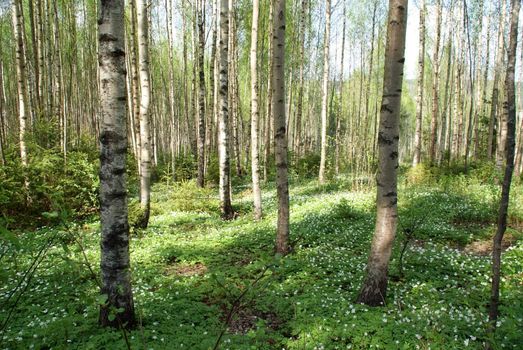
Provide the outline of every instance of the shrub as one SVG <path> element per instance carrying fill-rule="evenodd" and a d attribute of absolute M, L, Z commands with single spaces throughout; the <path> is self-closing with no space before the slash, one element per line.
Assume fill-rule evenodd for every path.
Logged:
<path fill-rule="evenodd" d="M 70 211 L 79 216 L 84 216 L 93 212 L 98 205 L 98 162 L 95 155 L 83 152 L 73 151 L 68 153 L 66 163 L 60 152 L 55 149 L 49 150 L 38 149 L 31 154 L 29 164 L 26 168 L 22 167 L 18 159 L 11 160 L 4 166 L 0 168 L 0 214 L 15 220 L 22 215 L 25 217 L 32 216 L 40 222 L 48 221 L 40 216 L 43 212 L 56 211 Z M 29 222 L 26 220 L 18 222 Z"/>

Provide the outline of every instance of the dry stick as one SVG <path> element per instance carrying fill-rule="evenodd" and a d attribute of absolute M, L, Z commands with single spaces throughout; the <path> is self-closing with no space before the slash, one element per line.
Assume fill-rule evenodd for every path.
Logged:
<path fill-rule="evenodd" d="M 240 305 L 240 303 L 243 298 L 247 293 L 250 290 L 264 277 L 266 273 L 269 269 L 271 265 L 267 265 L 257 278 L 239 295 L 233 303 L 227 315 L 226 322 L 225 320 L 224 326 L 218 338 L 217 339 L 213 349 L 214 350 L 218 349 L 221 340 L 231 322 L 232 318 Z"/>

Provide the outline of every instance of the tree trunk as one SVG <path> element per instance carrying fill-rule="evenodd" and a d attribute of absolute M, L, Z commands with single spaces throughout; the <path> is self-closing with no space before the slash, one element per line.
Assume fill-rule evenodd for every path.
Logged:
<path fill-rule="evenodd" d="M 491 103 L 491 110 L 489 123 L 487 151 L 487 158 L 491 160 L 494 156 L 494 142 L 495 128 L 497 116 L 497 108 L 499 96 L 499 81 L 504 60 L 505 43 L 504 36 L 505 21 L 504 16 L 506 0 L 502 0 L 500 11 L 501 15 L 500 16 L 498 39 L 498 49 L 494 71 L 493 84 Z M 501 166 L 502 165 L 497 162 L 497 165 Z"/>
<path fill-rule="evenodd" d="M 507 225 L 507 215 L 509 203 L 510 188 L 511 184 L 514 165 L 516 114 L 515 85 L 515 73 L 518 31 L 518 22 L 520 7 L 520 0 L 512 0 L 511 11 L 511 20 L 508 53 L 508 62 L 505 81 L 505 86 L 507 97 L 504 106 L 507 122 L 506 144 L 504 148 L 506 161 L 505 166 L 505 171 L 499 210 L 497 230 L 493 240 L 492 267 L 492 285 L 489 309 L 490 332 L 494 332 L 499 313 L 498 309 L 499 303 L 499 295 L 501 268 L 501 257 L 502 241 Z"/>
<path fill-rule="evenodd" d="M 149 61 L 149 50 L 148 11 L 148 5 L 146 0 L 137 0 L 137 18 L 139 69 L 139 77 L 141 90 L 140 101 L 140 166 L 141 170 L 140 179 L 140 196 L 141 216 L 137 226 L 144 229 L 148 226 L 150 211 L 151 151 L 151 142 L 149 112 L 150 100 Z"/>
<path fill-rule="evenodd" d="M 253 4 L 251 36 L 250 62 L 251 82 L 251 163 L 254 209 L 254 215 L 256 220 L 260 220 L 262 216 L 261 193 L 260 187 L 259 158 L 258 140 L 259 140 L 258 124 L 259 116 L 258 93 L 258 78 L 257 55 L 258 30 L 259 14 L 259 0 L 253 0 Z"/>
<path fill-rule="evenodd" d="M 502 110 L 498 112 L 499 116 L 498 127 L 499 125 L 499 130 L 497 142 L 496 157 L 496 164 L 499 169 L 501 169 L 503 165 L 505 159 L 506 153 L 506 142 L 508 130 L 507 113 L 504 113 Z M 506 45 L 505 41 L 504 36 L 505 31 L 503 29 L 503 51 L 501 51 L 501 57 L 502 61 L 500 63 L 500 80 L 502 77 L 502 69 L 506 52 Z M 505 6 L 501 8 L 504 15 L 507 11 L 506 5 L 508 5 L 506 1 L 504 3 Z M 499 100 L 499 96 L 498 96 L 495 103 Z M 503 24 L 504 26 L 505 22 L 504 20 Z M 494 105 L 494 100 L 492 102 Z"/>
<path fill-rule="evenodd" d="M 322 91 L 321 127 L 321 153 L 319 173 L 319 181 L 321 184 L 325 183 L 325 173 L 327 153 L 327 140 L 328 106 L 328 91 L 329 69 L 329 52 L 331 17 L 331 0 L 325 0 L 325 10 L 326 20 L 324 36 L 324 59 Z"/>
<path fill-rule="evenodd" d="M 339 107 L 336 119 L 335 146 L 335 173 L 337 177 L 339 174 L 340 157 L 341 131 L 341 118 L 343 111 L 343 98 L 344 76 L 344 69 L 345 47 L 346 21 L 346 4 L 344 0 L 343 5 L 343 22 L 342 37 L 341 54 L 340 65 L 339 88 Z"/>
<path fill-rule="evenodd" d="M 486 62 L 484 68 L 484 74 L 487 78 L 484 81 L 483 87 L 481 90 L 481 71 L 482 61 L 481 63 L 482 51 L 480 47 L 482 40 L 482 22 L 480 22 L 480 26 L 481 30 L 478 30 L 478 41 L 476 44 L 476 48 L 477 60 L 476 64 L 478 68 L 476 77 L 477 85 L 477 93 L 478 107 L 475 114 L 474 144 L 474 158 L 477 162 L 480 156 L 480 118 L 484 113 L 484 109 L 486 94 L 488 79 L 489 62 L 490 34 L 490 30 L 487 30 L 486 55 Z M 481 11 L 482 17 L 484 12 L 484 5 L 482 0 L 481 5 Z M 487 16 L 487 28 L 490 28 L 489 22 L 490 24 L 489 16 Z"/>
<path fill-rule="evenodd" d="M 421 162 L 422 132 L 423 101 L 424 96 L 424 72 L 425 50 L 425 15 L 426 11 L 425 0 L 421 0 L 420 7 L 419 42 L 418 71 L 418 83 L 416 118 L 416 125 L 414 143 L 414 153 L 412 166 L 414 167 Z"/>
<path fill-rule="evenodd" d="M 99 321 L 102 326 L 123 327 L 129 328 L 135 325 L 133 298 L 130 280 L 129 232 L 127 215 L 126 162 L 127 143 L 126 132 L 126 99 L 124 35 L 124 1 L 108 0 L 101 3 L 99 22 L 99 73 L 101 85 L 100 100 L 100 112 L 102 120 L 102 128 L 100 138 L 100 212 L 102 233 L 101 240 L 101 294 L 107 296 L 106 302 L 101 306 Z"/>
<path fill-rule="evenodd" d="M 388 278 L 388 267 L 397 225 L 397 177 L 399 133 L 399 121 L 403 76 L 408 0 L 389 0 L 389 10 L 387 40 L 385 55 L 384 82 L 378 139 L 379 149 L 379 162 L 377 178 L 377 208 L 376 225 L 364 281 L 358 297 L 358 302 L 373 306 L 383 305 L 385 302 Z"/>
<path fill-rule="evenodd" d="M 204 71 L 205 67 L 204 57 L 205 43 L 205 28 L 203 18 L 205 8 L 203 2 L 205 0 L 200 0 L 199 3 L 200 8 L 197 10 L 198 22 L 198 42 L 199 46 L 198 48 L 199 88 L 198 100 L 199 104 L 198 123 L 199 130 L 198 135 L 198 168 L 197 183 L 198 187 L 203 187 L 204 185 L 205 150 L 206 129 L 205 120 L 205 75 Z"/>
<path fill-rule="evenodd" d="M 233 211 L 231 203 L 230 180 L 229 132 L 228 98 L 229 83 L 228 76 L 228 56 L 229 34 L 229 0 L 220 0 L 220 19 L 219 76 L 220 91 L 219 92 L 219 102 L 220 106 L 219 117 L 219 168 L 220 176 L 219 187 L 221 214 L 224 219 L 232 219 L 233 215 Z"/>
<path fill-rule="evenodd" d="M 272 100 L 274 116 L 274 131 L 275 147 L 276 169 L 276 180 L 278 203 L 278 213 L 276 243 L 275 249 L 277 253 L 284 255 L 289 252 L 289 199 L 288 176 L 287 153 L 286 116 L 285 115 L 285 25 L 286 21 L 285 10 L 286 5 L 284 0 L 274 0 L 274 7 L 273 30 L 274 38 L 274 42 L 272 54 L 273 68 L 273 93 Z"/>
<path fill-rule="evenodd" d="M 269 53 L 268 74 L 269 76 L 267 82 L 267 100 L 265 120 L 264 155 L 264 181 L 268 181 L 268 175 L 269 161 L 271 145 L 271 123 L 273 115 L 272 107 L 273 107 L 272 101 L 273 87 L 272 88 L 273 80 L 273 60 L 271 59 L 273 54 L 274 38 L 274 29 L 273 25 L 274 19 L 274 0 L 269 0 L 269 40 L 268 49 Z"/>
<path fill-rule="evenodd" d="M 300 65 L 299 74 L 298 97 L 296 112 L 295 125 L 294 143 L 294 147 L 295 159 L 300 160 L 301 142 L 301 128 L 303 112 L 304 83 L 304 75 L 305 57 L 304 53 L 305 49 L 305 41 L 306 19 L 306 14 L 307 0 L 302 0 L 301 3 L 300 30 L 300 36 L 299 43 L 300 41 L 299 55 Z"/>
<path fill-rule="evenodd" d="M 440 60 L 439 53 L 440 49 L 441 33 L 442 11 L 442 7 L 441 0 L 437 0 L 436 31 L 436 38 L 433 57 L 434 67 L 434 74 L 432 90 L 433 102 L 431 124 L 431 135 L 429 149 L 431 164 L 434 164 L 436 160 L 436 155 L 438 132 L 439 108 L 439 87 L 440 65 Z"/>
<path fill-rule="evenodd" d="M 26 62 L 23 36 L 24 34 L 22 25 L 23 19 L 21 0 L 14 0 L 12 4 L 12 10 L 13 30 L 17 45 L 16 48 L 16 66 L 17 78 L 18 100 L 19 133 L 19 141 L 21 161 L 22 165 L 26 167 L 28 163 L 27 156 L 26 135 L 27 113 L 28 101 L 26 81 Z"/>

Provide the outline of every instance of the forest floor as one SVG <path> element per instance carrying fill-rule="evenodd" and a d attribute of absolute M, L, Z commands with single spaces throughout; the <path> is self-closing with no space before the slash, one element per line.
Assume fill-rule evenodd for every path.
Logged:
<path fill-rule="evenodd" d="M 481 349 L 486 339 L 486 323 L 490 286 L 490 239 L 494 232 L 499 186 L 471 182 L 460 177 L 432 185 L 400 185 L 400 223 L 390 266 L 390 281 L 386 307 L 372 308 L 354 303 L 362 280 L 374 225 L 374 190 L 370 188 L 355 189 L 347 182 L 339 181 L 320 186 L 314 181 L 291 184 L 291 239 L 294 249 L 287 257 L 273 257 L 276 215 L 275 188 L 269 187 L 263 191 L 264 219 L 258 223 L 252 220 L 250 191 L 247 186 L 235 188 L 234 198 L 238 217 L 232 221 L 220 221 L 216 189 L 196 190 L 193 183 L 178 185 L 159 183 L 154 186 L 151 223 L 147 230 L 131 234 L 132 282 L 139 327 L 129 333 L 102 329 L 96 324 L 100 300 L 96 277 L 99 272 L 99 223 L 94 219 L 85 223 L 67 223 L 20 234 L 9 243 L 0 242 L 0 349 L 213 349 L 221 336 L 219 349 Z M 523 217 L 523 186 L 513 186 L 510 227 L 503 256 L 502 306 L 495 344 L 504 349 L 523 349 L 523 243 L 519 218 Z M 401 265 L 399 257 L 406 243 Z"/>

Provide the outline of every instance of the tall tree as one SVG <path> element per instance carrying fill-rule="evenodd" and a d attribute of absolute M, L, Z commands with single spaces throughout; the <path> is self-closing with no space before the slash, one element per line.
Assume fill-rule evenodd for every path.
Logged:
<path fill-rule="evenodd" d="M 204 60 L 205 40 L 205 33 L 204 12 L 205 6 L 202 0 L 198 1 L 199 10 L 197 8 L 198 36 L 198 64 L 199 78 L 198 85 L 199 89 L 198 98 L 199 107 L 198 116 L 198 138 L 197 142 L 198 154 L 198 167 L 197 184 L 200 188 L 204 186 L 205 149 L 206 130 L 205 119 L 205 64 Z"/>
<path fill-rule="evenodd" d="M 99 22 L 99 58 L 100 98 L 101 131 L 100 138 L 100 212 L 102 232 L 101 241 L 101 293 L 107 297 L 107 301 L 101 306 L 99 322 L 102 326 L 125 327 L 132 327 L 135 323 L 133 298 L 130 279 L 129 232 L 127 212 L 126 163 L 127 146 L 126 113 L 126 99 L 124 33 L 124 0 L 106 0 L 101 3 Z"/>
<path fill-rule="evenodd" d="M 494 157 L 495 143 L 495 139 L 494 139 L 498 108 L 497 108 L 499 96 L 499 81 L 501 74 L 502 66 L 504 61 L 505 49 L 504 31 L 505 29 L 505 8 L 506 0 L 502 0 L 500 7 L 500 17 L 498 37 L 498 50 L 496 56 L 496 60 L 494 68 L 494 72 L 492 92 L 491 103 L 491 109 L 488 132 L 487 155 L 488 159 L 492 159 Z M 503 157 L 498 157 L 498 162 Z M 499 162 L 496 165 L 501 166 Z"/>
<path fill-rule="evenodd" d="M 325 12 L 326 20 L 325 24 L 324 41 L 323 71 L 322 94 L 321 121 L 321 154 L 319 172 L 319 183 L 325 183 L 325 174 L 327 151 L 327 134 L 328 112 L 328 91 L 329 69 L 329 46 L 330 38 L 331 16 L 331 0 L 325 0 Z"/>
<path fill-rule="evenodd" d="M 146 0 L 137 0 L 137 20 L 138 24 L 137 28 L 138 42 L 139 73 L 140 87 L 140 139 L 140 196 L 141 216 L 137 226 L 145 229 L 148 225 L 150 213 L 151 161 L 151 142 L 149 109 L 150 101 L 149 60 L 149 31 L 148 10 L 149 6 Z"/>
<path fill-rule="evenodd" d="M 24 44 L 23 9 L 21 0 L 14 0 L 12 4 L 12 12 L 13 30 L 16 41 L 16 66 L 17 78 L 18 100 L 19 133 L 19 142 L 21 162 L 24 167 L 28 164 L 27 156 L 26 135 L 28 104 L 26 72 L 26 60 Z"/>
<path fill-rule="evenodd" d="M 258 81 L 258 62 L 257 60 L 258 48 L 257 44 L 258 40 L 259 4 L 259 0 L 253 0 L 251 35 L 250 62 L 251 84 L 251 165 L 254 207 L 254 215 L 256 220 L 261 219 L 262 215 L 261 195 L 260 184 L 259 159 L 259 130 L 258 126 L 259 118 L 259 113 L 258 96 L 259 92 Z"/>
<path fill-rule="evenodd" d="M 416 118 L 416 125 L 414 143 L 414 153 L 412 166 L 415 166 L 420 163 L 421 159 L 422 135 L 423 100 L 424 96 L 424 78 L 425 56 L 425 15 L 426 11 L 425 0 L 421 0 L 420 6 L 419 31 L 419 45 L 418 68 L 418 83 Z"/>
<path fill-rule="evenodd" d="M 515 140 L 516 118 L 515 77 L 515 72 L 518 32 L 518 24 L 521 0 L 511 0 L 511 11 L 510 30 L 508 50 L 508 62 L 505 79 L 506 99 L 504 103 L 507 125 L 506 144 L 504 148 L 505 152 L 505 170 L 498 216 L 497 230 L 493 240 L 492 267 L 492 284 L 489 311 L 490 330 L 494 332 L 498 317 L 500 276 L 501 272 L 501 257 L 502 241 L 507 225 L 507 216 L 509 201 L 510 189 L 514 166 Z"/>
<path fill-rule="evenodd" d="M 385 301 L 388 279 L 388 267 L 397 225 L 397 177 L 399 133 L 399 122 L 403 77 L 408 0 L 389 0 L 389 10 L 386 47 L 385 53 L 384 81 L 378 138 L 379 152 L 379 162 L 377 178 L 377 208 L 376 225 L 366 270 L 366 275 L 357 301 L 372 306 L 384 305 Z"/>
<path fill-rule="evenodd" d="M 233 211 L 231 202 L 230 179 L 229 133 L 228 123 L 229 125 L 228 96 L 229 85 L 228 74 L 228 57 L 229 35 L 229 0 L 220 0 L 220 22 L 219 53 L 219 131 L 218 140 L 219 156 L 219 170 L 220 174 L 219 187 L 221 214 L 224 219 L 231 219 L 233 215 Z"/>
<path fill-rule="evenodd" d="M 433 72 L 432 95 L 432 105 L 431 128 L 429 147 L 430 162 L 434 164 L 436 160 L 439 113 L 439 90 L 440 68 L 440 54 L 439 56 L 440 49 L 441 35 L 442 13 L 442 5 L 441 0 L 436 0 L 436 38 L 434 46 L 433 62 L 434 66 Z"/>
<path fill-rule="evenodd" d="M 276 243 L 275 249 L 277 253 L 285 255 L 289 252 L 289 194 L 287 152 L 287 141 L 285 107 L 285 32 L 286 18 L 285 14 L 286 0 L 274 0 L 274 9 L 273 28 L 274 42 L 272 54 L 273 68 L 273 84 L 272 108 L 274 115 L 274 128 L 276 171 L 276 180 L 278 203 L 278 213 Z"/>

